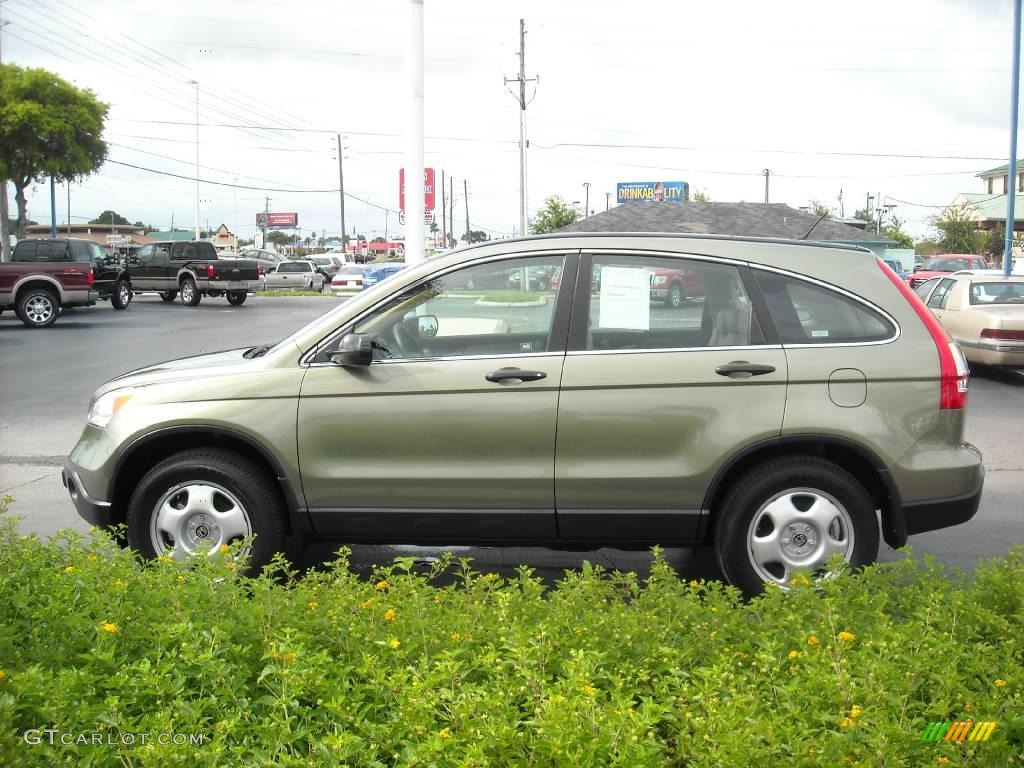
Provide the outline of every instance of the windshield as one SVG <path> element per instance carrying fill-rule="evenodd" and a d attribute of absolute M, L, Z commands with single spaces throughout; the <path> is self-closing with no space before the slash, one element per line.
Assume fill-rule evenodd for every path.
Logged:
<path fill-rule="evenodd" d="M 950 272 L 971 269 L 974 265 L 972 260 L 964 258 L 936 258 L 927 260 L 922 266 L 922 271 L 943 271 Z"/>

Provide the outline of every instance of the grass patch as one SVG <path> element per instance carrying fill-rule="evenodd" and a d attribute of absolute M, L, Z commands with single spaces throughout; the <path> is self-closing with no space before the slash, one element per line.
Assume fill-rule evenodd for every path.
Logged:
<path fill-rule="evenodd" d="M 20 537 L 9 514 L 0 521 L 0 765 L 305 766 L 902 766 L 1019 764 L 1024 746 L 1024 558 L 1020 550 L 978 568 L 975 575 L 949 580 L 932 561 L 910 559 L 784 593 L 777 589 L 747 604 L 718 582 L 684 582 L 658 557 L 647 580 L 586 565 L 549 589 L 524 566 L 513 579 L 475 572 L 466 561 L 444 561 L 430 574 L 416 574 L 409 557 L 379 569 L 368 581 L 351 573 L 344 556 L 326 570 L 297 579 L 280 560 L 259 579 L 242 578 L 227 557 L 182 568 L 169 562 L 141 563 L 103 536 Z M 996 720 L 989 742 L 923 743 L 920 735 L 931 721 Z M 25 744 L 23 732 L 44 727 L 71 733 L 100 733 L 114 744 Z M 160 733 L 202 734 L 201 747 L 154 743 Z M 433 577 L 449 566 L 458 574 L 453 585 L 436 586 Z M 148 744 L 123 742 L 128 734 L 154 734 Z"/>

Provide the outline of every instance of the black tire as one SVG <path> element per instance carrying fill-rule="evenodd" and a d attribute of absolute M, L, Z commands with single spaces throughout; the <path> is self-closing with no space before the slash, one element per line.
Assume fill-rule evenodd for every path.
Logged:
<path fill-rule="evenodd" d="M 680 308 L 685 302 L 685 294 L 681 284 L 677 283 L 673 283 L 670 287 L 664 303 L 670 308 Z"/>
<path fill-rule="evenodd" d="M 196 286 L 194 280 L 190 277 L 184 277 L 179 284 L 179 290 L 182 304 L 189 307 L 195 307 L 200 304 L 202 297 Z"/>
<path fill-rule="evenodd" d="M 248 295 L 246 291 L 228 291 L 226 295 L 228 303 L 234 306 L 240 306 L 245 303 Z"/>
<path fill-rule="evenodd" d="M 54 324 L 60 312 L 59 300 L 55 292 L 48 288 L 38 287 L 40 288 L 28 288 L 19 292 L 16 304 L 16 314 L 25 326 L 32 328 L 41 328 L 48 327 Z"/>
<path fill-rule="evenodd" d="M 111 304 L 115 310 L 125 310 L 130 304 L 133 297 L 133 292 L 130 284 L 127 280 L 119 279 L 115 285 L 113 293 L 111 295 Z"/>
<path fill-rule="evenodd" d="M 170 303 L 174 301 L 177 296 L 178 292 L 177 290 L 169 290 L 165 291 L 159 292 L 159 295 L 163 302 Z"/>
<path fill-rule="evenodd" d="M 195 449 L 176 454 L 159 463 L 142 478 L 132 495 L 127 511 L 127 533 L 129 545 L 149 560 L 163 553 L 171 543 L 167 536 L 156 531 L 154 517 L 162 501 L 181 497 L 168 496 L 176 486 L 182 486 L 181 494 L 187 501 L 189 484 L 221 486 L 223 500 L 233 495 L 240 504 L 241 513 L 254 537 L 244 573 L 254 576 L 268 563 L 276 552 L 283 551 L 287 535 L 285 510 L 278 490 L 267 473 L 247 459 L 229 450 L 215 449 Z M 200 540 L 211 543 L 211 551 L 235 539 L 225 539 L 217 527 L 215 517 L 208 512 L 199 511 L 183 517 L 183 527 L 197 533 L 203 525 L 207 532 Z M 227 511 L 236 515 L 239 511 L 232 506 Z"/>
<path fill-rule="evenodd" d="M 843 556 L 855 569 L 875 561 L 879 545 L 879 529 L 875 513 L 876 506 L 863 486 L 848 472 L 832 462 L 809 456 L 792 456 L 764 462 L 742 475 L 715 510 L 714 545 L 719 564 L 726 579 L 749 596 L 762 593 L 766 580 L 770 578 L 785 586 L 789 575 L 780 562 L 757 565 L 747 540 L 769 537 L 777 523 L 781 529 L 778 534 L 796 533 L 789 538 L 781 539 L 781 546 L 797 552 L 794 561 L 802 560 L 801 546 L 814 551 L 819 542 L 824 544 L 825 534 L 830 534 L 836 545 L 850 548 Z M 803 512 L 802 506 L 813 500 L 817 493 L 826 510 L 831 506 L 838 513 L 825 532 L 813 526 L 811 531 L 801 531 L 809 526 L 802 517 L 784 528 L 786 503 Z M 788 491 L 796 491 L 790 499 L 779 506 L 780 512 L 776 517 L 764 510 L 774 500 L 785 499 Z M 752 530 L 756 517 L 760 518 L 757 530 Z M 814 570 L 821 566 L 813 564 L 806 569 Z"/>

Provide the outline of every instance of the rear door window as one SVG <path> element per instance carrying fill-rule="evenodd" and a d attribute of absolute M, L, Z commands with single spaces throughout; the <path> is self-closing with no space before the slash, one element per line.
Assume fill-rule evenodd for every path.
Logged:
<path fill-rule="evenodd" d="M 896 328 L 887 318 L 860 301 L 831 289 L 798 278 L 762 270 L 754 270 L 757 281 L 783 344 L 810 344 L 867 343 L 885 341 L 894 337 Z"/>
<path fill-rule="evenodd" d="M 90 250 L 89 243 L 78 241 L 71 241 L 70 246 L 74 261 L 79 262 L 89 263 L 94 261 L 94 257 Z"/>
<path fill-rule="evenodd" d="M 951 279 L 942 279 L 927 301 L 927 307 L 938 309 L 944 308 L 947 301 L 950 290 L 955 282 Z"/>
<path fill-rule="evenodd" d="M 68 245 L 67 241 L 58 241 L 42 240 L 38 242 L 36 257 L 35 261 L 47 261 L 52 262 L 67 261 L 71 261 Z"/>
<path fill-rule="evenodd" d="M 35 261 L 38 241 L 32 240 L 22 240 L 16 244 L 12 257 L 12 262 L 28 262 Z"/>

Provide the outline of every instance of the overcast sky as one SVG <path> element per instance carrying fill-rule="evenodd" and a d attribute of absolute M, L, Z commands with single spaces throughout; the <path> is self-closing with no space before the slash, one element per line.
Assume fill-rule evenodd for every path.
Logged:
<path fill-rule="evenodd" d="M 617 181 L 683 181 L 717 201 L 764 200 L 764 169 L 770 169 L 770 200 L 800 206 L 815 198 L 851 214 L 872 194 L 883 194 L 915 237 L 930 231 L 926 220 L 961 191 L 983 191 L 974 174 L 1007 161 L 1012 29 L 1011 0 L 915 0 L 844 3 L 805 0 L 625 3 L 608 0 L 425 0 L 425 83 L 426 164 L 455 179 L 457 232 L 464 232 L 463 181 L 468 181 L 470 226 L 499 236 L 512 234 L 518 223 L 518 107 L 502 80 L 518 73 L 518 19 L 527 21 L 526 75 L 540 77 L 527 111 L 530 212 L 553 194 L 583 204 L 585 182 L 590 182 L 590 208 L 601 212 Z M 71 221 L 85 221 L 105 209 L 161 227 L 194 225 L 194 182 L 116 163 L 194 178 L 195 90 L 187 81 L 199 80 L 200 179 L 258 189 L 202 184 L 202 219 L 251 238 L 266 195 L 272 211 L 297 211 L 304 233 L 340 230 L 335 132 L 344 135 L 346 193 L 346 209 L 347 229 L 370 235 L 400 232 L 396 214 L 408 100 L 403 61 L 410 5 L 402 0 L 93 0 L 3 0 L 3 61 L 48 68 L 109 102 L 109 163 L 71 190 Z M 30 218 L 49 222 L 49 188 L 41 185 L 30 196 Z M 58 190 L 57 221 L 67 220 L 66 187 Z"/>

